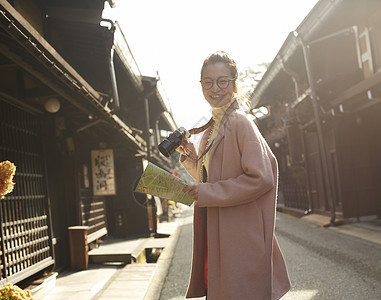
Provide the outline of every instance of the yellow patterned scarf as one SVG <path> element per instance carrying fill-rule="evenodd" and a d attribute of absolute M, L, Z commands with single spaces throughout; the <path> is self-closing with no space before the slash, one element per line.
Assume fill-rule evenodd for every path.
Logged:
<path fill-rule="evenodd" d="M 226 111 L 236 99 L 234 97 L 230 102 L 225 105 L 221 107 L 212 107 L 212 117 L 214 121 L 214 123 L 211 134 L 210 134 L 206 147 L 208 147 L 210 143 L 214 140 L 217 135 L 221 122 L 224 116 Z M 206 169 L 207 170 L 208 170 L 209 164 L 210 151 L 208 151 L 205 156 L 203 163 Z"/>

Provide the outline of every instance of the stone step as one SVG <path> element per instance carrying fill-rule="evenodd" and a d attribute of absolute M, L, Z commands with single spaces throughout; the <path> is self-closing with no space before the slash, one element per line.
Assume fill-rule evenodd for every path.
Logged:
<path fill-rule="evenodd" d="M 48 294 L 55 288 L 56 284 L 56 278 L 59 274 L 56 272 L 50 272 L 35 280 L 28 285 L 29 286 L 24 289 L 26 290 L 30 290 L 34 299 L 41 299 Z"/>
<path fill-rule="evenodd" d="M 112 263 L 122 263 L 126 264 L 139 263 L 146 263 L 146 245 L 147 240 L 151 240 L 153 238 L 142 238 L 134 240 L 127 240 L 113 239 L 111 238 L 103 242 L 98 248 L 93 249 L 88 252 L 89 258 L 89 263 L 97 264 Z"/>
<path fill-rule="evenodd" d="M 93 254 L 89 254 L 89 263 L 96 264 L 115 263 L 119 263 L 128 264 L 132 263 L 133 259 L 132 255 L 128 253 L 111 253 L 105 254 L 99 253 L 95 253 Z"/>

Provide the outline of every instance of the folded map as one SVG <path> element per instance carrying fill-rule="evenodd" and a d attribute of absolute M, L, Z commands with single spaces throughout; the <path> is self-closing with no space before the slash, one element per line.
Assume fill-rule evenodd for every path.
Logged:
<path fill-rule="evenodd" d="M 189 194 L 182 191 L 187 184 L 182 180 L 174 176 L 168 172 L 153 164 L 149 162 L 142 175 L 135 189 L 135 191 L 163 198 L 188 205 L 189 206 L 195 201 Z"/>

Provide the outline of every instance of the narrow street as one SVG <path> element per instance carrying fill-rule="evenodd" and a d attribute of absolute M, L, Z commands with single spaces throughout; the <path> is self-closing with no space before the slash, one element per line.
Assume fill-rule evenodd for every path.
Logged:
<path fill-rule="evenodd" d="M 381 246 L 365 241 L 361 239 L 340 233 L 330 228 L 324 228 L 304 222 L 294 217 L 278 212 L 276 230 L 278 239 L 286 259 L 292 284 L 292 290 L 282 298 L 282 300 L 309 299 L 323 300 L 334 299 L 353 299 L 370 300 L 381 299 Z M 162 291 L 160 300 L 176 300 L 185 299 L 185 294 L 189 277 L 191 259 L 192 227 L 192 210 L 185 209 L 183 215 L 183 224 L 174 256 L 165 282 Z"/>

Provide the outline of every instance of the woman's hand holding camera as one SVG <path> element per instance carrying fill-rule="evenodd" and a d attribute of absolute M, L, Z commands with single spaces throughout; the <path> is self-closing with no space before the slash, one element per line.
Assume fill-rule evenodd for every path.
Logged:
<path fill-rule="evenodd" d="M 189 142 L 185 139 L 182 143 L 182 144 L 175 150 L 181 154 L 180 161 L 182 162 L 187 158 L 189 158 L 193 160 L 197 160 L 198 159 L 196 150 L 193 144 L 194 143 Z M 196 202 L 198 199 L 198 188 L 197 184 L 192 186 L 186 186 L 183 188 L 183 192 L 189 194 Z"/>
<path fill-rule="evenodd" d="M 197 160 L 197 153 L 195 148 L 193 144 L 187 140 L 183 140 L 182 144 L 175 150 L 181 154 L 180 161 L 182 162 L 187 158 L 189 158 L 193 160 Z"/>

